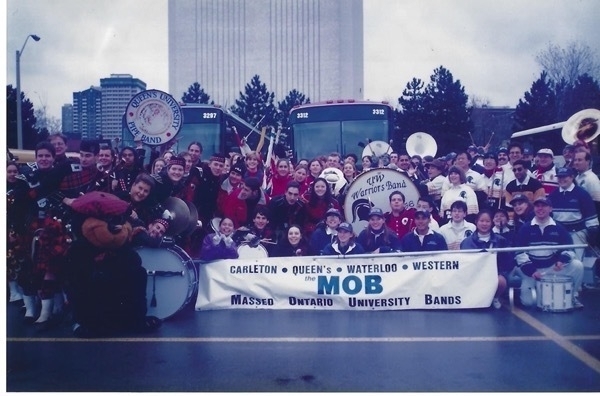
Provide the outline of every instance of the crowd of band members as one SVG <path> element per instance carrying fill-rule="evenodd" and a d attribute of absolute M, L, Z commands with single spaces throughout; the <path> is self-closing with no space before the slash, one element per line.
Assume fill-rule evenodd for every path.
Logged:
<path fill-rule="evenodd" d="M 149 162 L 142 146 L 123 148 L 117 153 L 110 147 L 87 141 L 81 143 L 79 161 L 67 158 L 65 136 L 54 135 L 36 147 L 36 163 L 20 167 L 10 162 L 7 167 L 8 227 L 8 274 L 12 300 L 24 297 L 27 321 L 43 323 L 62 308 L 61 261 L 69 247 L 69 207 L 75 198 L 91 191 L 109 192 L 130 203 L 130 220 L 145 235 L 136 242 L 156 247 L 176 243 L 195 259 L 207 261 L 224 258 L 238 258 L 238 245 L 263 246 L 271 257 L 426 251 L 554 244 L 589 243 L 597 246 L 600 182 L 591 169 L 591 154 L 584 142 L 566 146 L 563 154 L 567 164 L 558 170 L 554 164 L 554 153 L 548 149 L 539 150 L 533 158 L 525 158 L 523 149 L 517 142 L 495 151 L 470 146 L 466 150 L 437 158 L 394 152 L 379 158 L 363 157 L 361 171 L 384 167 L 404 173 L 418 188 L 420 197 L 414 209 L 406 207 L 403 192 L 395 191 L 389 195 L 389 208 L 371 208 L 365 230 L 355 230 L 344 218 L 344 201 L 348 187 L 359 173 L 356 156 L 334 153 L 314 159 L 300 159 L 294 164 L 287 158 L 276 157 L 266 168 L 260 153 L 222 155 L 217 153 L 203 161 L 202 142 L 192 142 L 185 152 L 151 149 Z M 552 261 L 556 271 L 573 276 L 576 290 L 581 288 L 583 248 L 570 255 L 564 252 L 530 252 L 498 255 L 498 297 L 504 292 L 509 276 L 517 266 L 527 287 L 542 276 Z M 174 196 L 195 205 L 200 226 L 190 232 L 163 238 L 169 229 L 169 220 L 163 218 L 165 199 Z M 335 197 L 328 182 L 320 176 L 324 168 L 340 168 L 347 182 Z M 37 295 L 42 301 L 42 314 L 38 316 L 33 305 Z M 559 229 L 559 237 L 549 237 L 544 229 Z M 546 216 L 548 206 L 555 219 Z M 35 237 L 37 241 L 32 253 L 32 241 Z"/>

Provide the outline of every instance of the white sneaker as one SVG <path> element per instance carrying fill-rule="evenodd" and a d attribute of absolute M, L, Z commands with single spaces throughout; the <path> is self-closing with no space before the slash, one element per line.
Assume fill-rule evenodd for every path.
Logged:
<path fill-rule="evenodd" d="M 502 305 L 499 299 L 498 298 L 494 298 L 492 304 L 492 305 L 495 309 L 499 309 L 503 306 Z"/>
<path fill-rule="evenodd" d="M 573 308 L 576 309 L 582 309 L 584 306 L 579 300 L 577 297 L 573 297 Z"/>

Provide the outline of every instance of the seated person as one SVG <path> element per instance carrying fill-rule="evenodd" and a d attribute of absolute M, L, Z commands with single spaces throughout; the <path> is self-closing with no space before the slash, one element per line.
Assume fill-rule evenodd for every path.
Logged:
<path fill-rule="evenodd" d="M 291 225 L 285 233 L 285 235 L 274 248 L 274 256 L 276 257 L 307 256 L 308 244 L 302 234 L 300 226 L 296 225 Z"/>
<path fill-rule="evenodd" d="M 414 217 L 415 225 L 415 229 L 404 236 L 401 240 L 401 252 L 408 252 L 433 251 L 443 251 L 448 250 L 446 242 L 442 235 L 432 230 L 430 226 L 431 216 L 430 212 L 427 210 L 417 210 Z"/>
<path fill-rule="evenodd" d="M 271 252 L 276 243 L 275 240 L 275 235 L 269 224 L 269 213 L 267 207 L 260 206 L 255 209 L 252 224 L 238 228 L 233 235 L 234 242 L 239 246 L 244 243 L 247 243 L 254 247 L 261 243 L 266 248 L 269 255 L 271 255 Z"/>
<path fill-rule="evenodd" d="M 359 235 L 357 241 L 368 253 L 387 253 L 401 250 L 400 249 L 400 241 L 394 232 L 386 225 L 383 211 L 379 208 L 374 207 L 370 210 L 368 221 L 368 225 Z"/>
<path fill-rule="evenodd" d="M 456 201 L 450 206 L 451 214 L 451 221 L 448 223 L 441 226 L 439 231 L 446 241 L 449 250 L 459 250 L 461 241 L 463 240 L 471 235 L 476 229 L 475 225 L 466 221 L 465 218 L 467 214 L 467 204 L 463 201 Z"/>
<path fill-rule="evenodd" d="M 492 228 L 493 222 L 492 217 L 492 213 L 485 209 L 478 213 L 476 220 L 476 228 L 475 232 L 461 242 L 460 249 L 479 249 L 502 248 L 510 247 L 510 242 L 499 234 L 495 233 Z M 492 306 L 497 309 L 501 308 L 501 303 L 499 299 L 506 289 L 507 285 L 507 280 L 515 265 L 513 254 L 509 252 L 499 252 L 496 254 L 498 275 L 498 281 L 497 290 L 493 299 Z"/>
<path fill-rule="evenodd" d="M 309 240 L 309 248 L 308 253 L 311 255 L 319 255 L 325 246 L 335 241 L 335 237 L 337 234 L 337 229 L 342 219 L 340 211 L 334 208 L 330 208 L 325 215 L 325 220 L 318 223 Z"/>
<path fill-rule="evenodd" d="M 334 242 L 328 244 L 321 250 L 321 255 L 349 255 L 366 253 L 360 244 L 356 243 L 356 237 L 353 231 L 352 225 L 346 222 L 342 222 L 337 228 L 337 235 Z"/>
<path fill-rule="evenodd" d="M 234 229 L 233 221 L 225 216 L 219 223 L 219 232 L 208 234 L 203 240 L 200 259 L 205 261 L 209 261 L 221 259 L 229 259 L 238 258 L 237 247 L 232 237 Z"/>
<path fill-rule="evenodd" d="M 552 203 L 547 197 L 536 198 L 533 204 L 535 216 L 530 222 L 524 224 L 517 233 L 514 244 L 517 247 L 523 247 L 548 246 L 548 249 L 540 250 L 526 250 L 517 254 L 516 259 L 522 278 L 520 299 L 523 306 L 535 306 L 537 302 L 532 292 L 536 287 L 536 281 L 540 280 L 547 275 L 556 275 L 572 277 L 573 282 L 573 291 L 572 295 L 574 308 L 583 308 L 583 304 L 579 301 L 578 296 L 582 284 L 584 268 L 582 262 L 576 258 L 574 249 L 552 249 L 552 245 L 556 246 L 573 244 L 571 236 L 567 230 L 561 224 L 554 221 L 550 215 L 552 211 Z"/>

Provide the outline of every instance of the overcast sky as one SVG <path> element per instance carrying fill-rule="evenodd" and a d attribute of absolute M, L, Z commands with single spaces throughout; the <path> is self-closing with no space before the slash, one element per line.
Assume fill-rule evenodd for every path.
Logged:
<path fill-rule="evenodd" d="M 488 101 L 491 106 L 515 106 L 541 72 L 534 55 L 546 47 L 550 42 L 564 46 L 575 40 L 589 44 L 600 57 L 600 42 L 598 38 L 599 4 L 597 0 L 439 0 L 364 0 L 365 99 L 388 100 L 395 106 L 407 82 L 416 77 L 427 82 L 436 67 L 443 65 L 462 83 L 468 95 Z M 42 38 L 39 42 L 29 40 L 21 60 L 21 87 L 36 107 L 45 106 L 50 115 L 60 119 L 61 105 L 72 102 L 72 92 L 99 85 L 99 80 L 113 73 L 127 73 L 146 82 L 148 88 L 168 91 L 168 61 L 167 0 L 7 0 L 7 36 L 5 52 L 7 68 L 6 84 L 16 85 L 15 51 L 21 49 L 27 34 L 36 34 Z"/>

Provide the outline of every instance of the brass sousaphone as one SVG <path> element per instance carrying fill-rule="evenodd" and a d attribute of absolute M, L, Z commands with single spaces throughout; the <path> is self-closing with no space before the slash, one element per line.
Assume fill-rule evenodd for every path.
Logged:
<path fill-rule="evenodd" d="M 379 157 L 383 156 L 385 154 L 389 154 L 393 151 L 391 145 L 384 141 L 372 141 L 367 144 L 363 150 L 361 158 L 364 158 L 365 156 L 372 157 L 374 156 Z"/>
<path fill-rule="evenodd" d="M 562 128 L 562 137 L 566 144 L 572 144 L 578 140 L 589 142 L 593 140 L 600 135 L 600 130 L 599 126 L 600 118 L 600 110 L 596 109 L 585 109 L 574 114 L 565 122 Z"/>
<path fill-rule="evenodd" d="M 435 157 L 437 150 L 437 144 L 434 138 L 430 134 L 423 132 L 415 132 L 408 137 L 406 143 L 406 150 L 409 156 L 413 157 L 414 155 L 418 155 L 422 158 L 428 156 Z"/>

